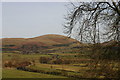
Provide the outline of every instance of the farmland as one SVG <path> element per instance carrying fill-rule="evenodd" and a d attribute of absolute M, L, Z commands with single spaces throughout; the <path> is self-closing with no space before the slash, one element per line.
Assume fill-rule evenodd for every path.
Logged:
<path fill-rule="evenodd" d="M 3 78 L 67 78 L 63 76 L 47 75 L 48 74 L 35 73 L 31 72 L 21 71 L 14 69 L 3 69 Z M 17 73 L 17 74 L 16 75 L 16 73 Z"/>
<path fill-rule="evenodd" d="M 3 66 L 2 64 L 3 70 L 3 78 L 73 78 L 77 79 L 84 78 L 118 78 L 119 76 L 119 60 L 115 54 L 113 55 L 114 49 L 109 49 L 107 54 L 107 58 L 104 56 L 102 52 L 107 48 L 112 46 L 113 47 L 112 45 L 117 46 L 115 42 L 113 42 L 105 43 L 101 44 L 101 48 L 97 47 L 96 48 L 93 53 L 92 46 L 92 44 L 84 44 L 77 41 L 73 39 L 68 38 L 63 36 L 55 35 L 45 35 L 45 36 L 33 38 L 27 39 L 22 39 L 23 42 L 15 40 L 15 42 L 8 38 L 8 39 L 3 40 L 3 51 L 2 55 L 3 59 Z M 109 53 L 113 56 L 109 56 Z M 44 42 L 44 39 L 48 39 L 46 40 Z M 109 43 L 113 43 L 111 44 L 109 46 Z M 67 39 L 67 43 L 66 41 Z M 106 45 L 107 43 L 107 47 Z"/>

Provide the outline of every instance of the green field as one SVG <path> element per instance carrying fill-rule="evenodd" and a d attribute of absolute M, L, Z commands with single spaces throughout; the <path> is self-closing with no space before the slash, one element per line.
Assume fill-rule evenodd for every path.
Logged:
<path fill-rule="evenodd" d="M 3 53 L 3 74 L 2 72 L 3 78 L 66 78 L 70 77 L 85 78 L 102 78 L 106 77 L 102 74 L 99 73 L 103 73 L 108 75 L 106 76 L 112 75 L 110 74 L 114 75 L 118 73 L 117 72 L 119 67 L 119 62 L 117 61 L 113 61 L 106 63 L 106 61 L 102 61 L 102 65 L 100 62 L 99 64 L 97 63 L 97 67 L 95 62 L 95 61 L 92 62 L 89 56 L 80 54 L 81 53 L 63 53 L 65 54 L 59 53 L 42 54 L 26 54 L 10 53 Z M 31 60 L 35 60 L 35 65 L 31 65 L 26 67 L 26 68 L 28 71 L 17 70 L 14 66 L 14 68 L 8 68 L 4 67 L 4 62 L 9 61 L 16 62 L 29 61 L 33 61 Z M 58 64 L 44 63 L 40 63 L 39 61 L 40 57 L 52 58 L 53 55 L 60 55 L 58 56 L 62 59 L 66 59 L 72 61 L 76 61 L 69 64 Z M 79 55 L 79 57 L 75 57 L 75 55 Z M 94 69 L 95 65 L 96 67 L 98 68 Z M 53 57 L 53 62 L 55 60 Z M 109 73 L 112 71 L 113 71 L 113 73 Z M 106 70 L 106 69 L 108 69 L 107 73 Z M 38 72 L 33 72 L 36 71 Z"/>
<path fill-rule="evenodd" d="M 23 56 L 23 54 L 9 53 L 3 53 L 2 58 L 3 56 L 3 62 L 9 60 L 7 61 L 12 60 L 25 61 L 25 60 L 29 61 L 27 60 L 35 60 L 37 63 L 38 61 L 41 56 L 50 57 L 50 55 L 40 54 L 29 54 L 31 55 L 24 54 Z"/>
<path fill-rule="evenodd" d="M 50 75 L 48 74 L 36 73 L 24 71 L 22 71 L 14 69 L 3 69 L 3 73 L 2 74 L 3 76 L 1 77 L 6 78 L 66 78 L 68 77 L 60 76 Z"/>
<path fill-rule="evenodd" d="M 42 64 L 39 62 L 39 58 L 42 56 L 46 57 L 50 57 L 51 59 L 52 55 L 57 54 L 58 56 L 58 53 L 51 53 L 50 55 L 48 54 L 34 54 L 26 55 L 28 54 L 22 55 L 24 54 L 10 53 L 3 53 L 3 64 L 6 61 L 16 60 L 18 62 L 27 60 L 32 61 L 30 60 L 35 60 L 35 66 L 31 66 L 27 67 L 30 68 L 38 70 L 42 70 L 48 72 L 49 72 L 53 70 L 53 71 L 58 72 L 60 71 L 60 73 L 65 73 L 69 75 L 76 75 L 74 74 L 83 75 L 80 73 L 75 73 L 78 72 L 82 72 L 88 70 L 88 69 L 87 65 L 86 67 L 82 67 L 74 66 L 74 64 Z M 40 73 L 30 72 L 18 70 L 14 68 L 11 69 L 10 67 L 10 69 L 6 68 L 4 68 L 3 71 L 3 78 L 23 78 L 21 77 L 26 78 L 35 78 L 33 77 L 40 78 L 45 78 L 43 77 L 48 78 L 66 78 L 67 76 L 62 74 L 58 75 L 52 74 L 46 74 Z M 70 58 L 68 59 L 75 57 L 73 56 L 77 54 L 65 53 L 67 54 L 62 55 L 64 54 L 60 54 L 61 58 L 62 56 L 64 60 L 65 56 L 66 58 Z M 82 64 L 76 64 L 79 65 L 85 65 L 81 63 Z M 52 69 L 51 68 L 52 65 Z M 63 70 L 65 71 L 62 71 Z"/>

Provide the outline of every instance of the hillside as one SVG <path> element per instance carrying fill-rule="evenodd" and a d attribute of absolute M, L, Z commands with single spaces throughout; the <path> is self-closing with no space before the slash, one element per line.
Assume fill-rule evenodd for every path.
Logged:
<path fill-rule="evenodd" d="M 69 38 L 65 36 L 60 35 L 48 34 L 50 35 L 45 35 L 37 37 L 31 38 L 3 38 L 2 41 L 2 46 L 9 45 L 13 45 L 18 46 L 28 43 L 37 43 L 37 44 L 41 43 L 46 45 L 50 45 L 61 44 L 66 44 L 74 42 L 78 42 L 77 41 L 71 38 Z"/>
<path fill-rule="evenodd" d="M 9 77 L 17 78 L 21 77 L 25 78 L 38 77 L 38 78 L 42 76 L 43 77 L 43 79 L 45 74 L 46 78 L 52 77 L 53 78 L 62 77 L 75 78 L 79 79 L 80 78 L 98 78 L 102 76 L 106 78 L 107 78 L 110 76 L 111 78 L 118 77 L 119 74 L 117 74 L 119 67 L 118 63 L 119 65 L 120 50 L 119 52 L 120 46 L 117 45 L 115 41 L 111 41 L 102 43 L 94 48 L 92 44 L 82 43 L 79 42 L 74 39 L 66 37 L 66 36 L 59 35 L 55 35 L 49 34 L 51 35 L 45 35 L 37 37 L 31 38 L 5 38 L 1 40 L 3 40 L 2 53 L 3 69 L 3 76 L 4 78 Z M 15 74 L 18 73 L 18 75 Z M 113 73 L 112 75 L 110 74 Z"/>
<path fill-rule="evenodd" d="M 18 51 L 18 48 L 21 52 L 21 50 L 24 51 L 22 50 L 26 51 L 29 50 L 36 51 L 41 50 L 39 51 L 43 50 L 41 51 L 46 50 L 47 52 L 47 49 L 63 47 L 64 48 L 70 46 L 76 46 L 80 44 L 81 44 L 81 43 L 74 39 L 70 38 L 67 37 L 62 35 L 48 34 L 49 35 L 45 35 L 32 38 L 5 38 L 1 39 L 2 41 L 2 47 L 3 51 L 9 51 L 14 50 L 15 52 L 16 48 Z"/>
<path fill-rule="evenodd" d="M 110 40 L 112 41 L 109 41 L 102 43 L 102 46 L 105 47 L 120 47 L 119 45 L 120 43 L 116 42 L 118 41 Z"/>

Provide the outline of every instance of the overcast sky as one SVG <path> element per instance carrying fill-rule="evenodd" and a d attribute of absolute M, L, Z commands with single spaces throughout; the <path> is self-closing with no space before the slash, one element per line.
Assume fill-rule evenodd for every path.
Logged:
<path fill-rule="evenodd" d="M 5 38 L 26 38 L 39 36 L 47 34 L 59 34 L 64 35 L 63 32 L 63 28 L 62 24 L 64 24 L 64 15 L 66 15 L 67 14 L 66 7 L 65 5 L 69 3 L 65 2 L 3 2 L 2 5 L 2 37 Z"/>

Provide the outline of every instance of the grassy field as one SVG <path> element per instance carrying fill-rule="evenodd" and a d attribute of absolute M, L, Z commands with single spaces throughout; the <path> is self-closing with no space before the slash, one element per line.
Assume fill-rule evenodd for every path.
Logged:
<path fill-rule="evenodd" d="M 3 73 L 2 74 L 3 76 L 1 77 L 6 78 L 66 78 L 68 77 L 60 76 L 50 75 L 48 74 L 36 73 L 24 71 L 22 71 L 14 69 L 3 69 Z"/>
<path fill-rule="evenodd" d="M 118 73 L 112 74 L 117 71 L 119 66 L 118 67 L 119 62 L 112 61 L 112 63 L 106 63 L 106 61 L 102 62 L 102 64 L 99 63 L 99 64 L 94 61 L 91 64 L 91 59 L 87 54 L 73 53 L 57 53 L 41 54 L 26 54 L 10 53 L 3 53 L 3 65 L 4 67 L 4 62 L 9 61 L 14 61 L 18 62 L 23 61 L 30 61 L 35 60 L 35 65 L 32 65 L 25 67 L 29 70 L 27 71 L 22 70 L 18 70 L 15 68 L 7 68 L 3 67 L 3 74 L 2 72 L 3 78 L 66 78 L 70 77 L 85 78 L 103 78 L 110 75 L 111 76 L 116 74 Z M 68 64 L 58 64 L 44 63 L 40 63 L 39 61 L 40 57 L 44 57 L 51 58 L 55 55 L 60 55 L 58 56 L 62 59 L 65 59 L 73 61 L 75 60 L 77 62 L 72 62 Z M 97 64 L 97 68 L 95 70 L 94 68 L 96 64 Z M 105 76 L 102 74 L 106 74 Z M 113 68 L 110 67 L 112 66 Z M 112 71 L 113 73 L 110 72 Z M 91 68 L 92 66 L 93 68 Z M 107 73 L 106 71 L 107 69 Z M 78 57 L 75 57 L 76 56 Z M 54 61 L 54 58 L 53 59 Z"/>
<path fill-rule="evenodd" d="M 67 57 L 71 58 L 75 57 L 73 56 L 78 54 L 69 53 L 63 54 L 55 53 L 51 53 L 52 55 L 49 54 L 32 54 L 28 55 L 26 54 L 22 55 L 24 54 L 9 53 L 3 53 L 3 62 L 11 60 L 15 60 L 19 62 L 20 61 L 31 60 L 35 60 L 35 66 L 31 67 L 37 69 L 37 70 L 41 70 L 50 71 L 51 69 L 51 65 L 53 70 L 54 68 L 56 71 L 59 70 L 72 71 L 74 72 L 69 72 L 69 74 L 75 74 L 75 72 L 80 72 L 81 70 L 81 72 L 86 70 L 89 68 L 87 67 L 81 67 L 75 66 L 72 64 L 64 65 L 66 64 L 42 64 L 39 62 L 39 58 L 42 56 L 47 57 L 52 57 L 53 54 L 54 55 L 58 54 L 57 55 L 59 54 L 62 58 L 63 56 L 67 58 Z M 31 77 L 42 78 L 40 77 L 45 78 L 43 77 L 52 78 L 64 78 L 67 76 L 62 77 L 64 76 L 49 75 L 51 74 L 36 73 L 32 72 L 20 71 L 13 68 L 14 69 L 5 69 L 7 68 L 3 69 L 3 78 L 7 77 L 8 78 L 15 78 L 13 77 L 18 78 L 23 78 L 21 77 L 28 78 L 33 78 Z M 16 74 L 17 73 L 19 74 Z"/>
<path fill-rule="evenodd" d="M 78 72 L 83 70 L 87 70 L 89 68 L 87 67 L 79 67 L 72 65 L 74 64 L 68 65 L 64 65 L 66 64 L 61 65 L 63 64 L 60 65 L 56 64 L 57 65 L 53 64 L 39 64 L 39 63 L 35 65 L 36 67 L 43 68 L 51 68 L 51 65 L 53 69 L 57 69 L 69 71 L 74 71 Z M 81 65 L 82 65 L 82 64 L 81 63 Z"/>
<path fill-rule="evenodd" d="M 7 61 L 12 60 L 25 61 L 25 60 L 29 61 L 30 60 L 34 60 L 38 63 L 39 62 L 39 58 L 42 56 L 49 57 L 52 55 L 40 54 L 29 54 L 31 55 L 24 54 L 23 56 L 23 54 L 9 53 L 4 53 L 2 54 L 3 62 L 9 60 Z"/>
<path fill-rule="evenodd" d="M 33 38 L 29 38 L 23 39 L 24 38 L 14 39 L 10 38 L 3 39 L 2 49 L 3 51 L 2 55 L 3 67 L 3 78 L 67 78 L 65 77 L 74 78 L 79 78 L 77 79 L 84 78 L 118 78 L 120 74 L 120 68 L 119 51 L 116 51 L 120 49 L 118 45 L 115 41 L 115 43 L 111 45 L 111 43 L 107 44 L 105 43 L 104 45 L 103 43 L 99 45 L 99 44 L 94 45 L 90 44 L 84 44 L 77 41 L 73 39 L 70 39 L 66 37 L 57 35 L 47 35 L 45 36 L 37 37 Z"/>

